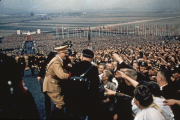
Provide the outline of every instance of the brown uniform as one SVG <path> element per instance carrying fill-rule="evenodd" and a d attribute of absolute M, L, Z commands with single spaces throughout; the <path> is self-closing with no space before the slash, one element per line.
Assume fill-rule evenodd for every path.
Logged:
<path fill-rule="evenodd" d="M 63 96 L 60 95 L 61 91 L 60 83 L 59 85 L 60 80 L 64 79 L 68 79 L 69 73 L 68 75 L 67 71 L 62 68 L 63 64 L 63 61 L 57 56 L 53 58 L 48 65 L 46 74 L 44 79 L 43 86 L 43 92 L 46 92 L 48 95 L 52 100 L 58 109 L 62 109 L 62 105 L 64 105 L 64 103 Z"/>

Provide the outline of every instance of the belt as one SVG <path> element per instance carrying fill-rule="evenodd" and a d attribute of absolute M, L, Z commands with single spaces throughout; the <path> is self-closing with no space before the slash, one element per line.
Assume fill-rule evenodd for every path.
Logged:
<path fill-rule="evenodd" d="M 52 79 L 57 79 L 57 77 L 51 75 L 46 73 L 46 75 L 45 76 Z"/>

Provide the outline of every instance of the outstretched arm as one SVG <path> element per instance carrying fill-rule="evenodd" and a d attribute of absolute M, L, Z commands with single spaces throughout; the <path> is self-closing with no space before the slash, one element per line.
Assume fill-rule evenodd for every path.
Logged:
<path fill-rule="evenodd" d="M 176 104 L 180 106 L 180 100 L 170 99 L 164 101 L 164 105 L 170 105 L 168 106 L 175 105 Z"/>
<path fill-rule="evenodd" d="M 120 73 L 121 77 L 127 80 L 135 87 L 139 84 L 139 83 L 128 76 L 124 73 L 120 71 L 116 71 Z"/>

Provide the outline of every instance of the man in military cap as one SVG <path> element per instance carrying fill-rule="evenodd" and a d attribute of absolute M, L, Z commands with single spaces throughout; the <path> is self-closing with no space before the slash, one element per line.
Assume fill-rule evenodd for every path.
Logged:
<path fill-rule="evenodd" d="M 174 68 L 173 75 L 172 73 L 172 78 L 170 79 L 173 79 L 174 83 L 176 83 L 179 87 L 180 89 L 180 65 L 176 65 Z"/>
<path fill-rule="evenodd" d="M 66 56 L 67 58 L 69 51 L 68 53 L 67 46 L 61 46 L 54 49 L 57 51 L 57 55 L 50 61 L 47 67 L 46 73 L 43 84 L 43 92 L 47 93 L 47 95 L 51 98 L 54 103 L 56 107 L 56 110 L 53 112 L 52 117 L 53 118 L 63 119 L 63 114 L 64 116 L 63 109 L 64 103 L 63 96 L 60 95 L 61 91 L 60 82 L 62 80 L 68 79 L 69 75 L 63 68 L 63 61 L 66 60 Z"/>
<path fill-rule="evenodd" d="M 72 64 L 76 64 L 78 62 L 74 59 L 76 59 L 76 51 L 71 51 L 69 55 L 69 59 L 70 59 Z"/>
<path fill-rule="evenodd" d="M 86 49 L 82 51 L 81 58 L 81 62 L 77 63 L 78 64 L 73 64 L 71 74 L 71 76 L 79 76 L 84 73 L 89 69 L 89 70 L 85 76 L 85 78 L 90 79 L 90 85 L 88 95 L 86 94 L 82 94 L 85 96 L 79 96 L 75 95 L 73 91 L 78 91 L 77 90 L 78 88 L 80 89 L 86 87 L 81 85 L 84 85 L 80 83 L 82 81 L 77 81 L 81 84 L 76 83 L 76 85 L 72 84 L 75 82 L 71 81 L 70 80 L 69 87 L 70 88 L 72 89 L 67 92 L 69 92 L 68 94 L 67 103 L 65 100 L 67 107 L 67 112 L 70 113 L 73 118 L 71 119 L 85 119 L 85 116 L 89 116 L 89 119 L 98 119 L 98 112 L 100 112 L 100 110 L 98 109 L 100 101 L 100 96 L 98 87 L 99 85 L 98 67 L 92 66 L 91 62 L 92 62 L 94 57 L 94 53 L 90 50 Z M 74 92 L 76 93 L 78 92 Z M 87 98 L 89 99 L 86 99 Z"/>

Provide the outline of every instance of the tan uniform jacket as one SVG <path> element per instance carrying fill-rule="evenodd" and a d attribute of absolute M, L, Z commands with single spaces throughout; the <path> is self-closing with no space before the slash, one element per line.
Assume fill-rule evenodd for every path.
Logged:
<path fill-rule="evenodd" d="M 45 76 L 43 84 L 43 92 L 47 92 L 45 91 L 52 92 L 59 92 L 59 93 L 61 92 L 61 88 L 59 84 L 60 80 L 64 79 L 68 79 L 69 74 L 62 68 L 63 64 L 63 63 L 58 56 L 55 56 L 50 62 L 48 65 L 46 74 L 56 77 L 57 77 L 57 79 L 53 79 Z"/>

